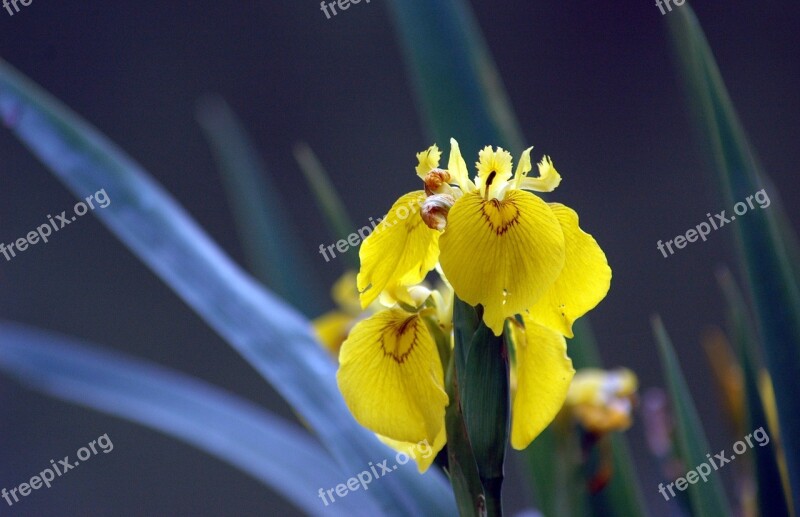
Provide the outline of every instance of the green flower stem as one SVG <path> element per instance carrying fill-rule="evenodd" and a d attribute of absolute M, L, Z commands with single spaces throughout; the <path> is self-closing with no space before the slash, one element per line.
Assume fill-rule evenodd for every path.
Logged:
<path fill-rule="evenodd" d="M 462 504 L 462 494 L 467 488 L 471 515 L 502 516 L 501 494 L 505 453 L 507 447 L 510 405 L 509 396 L 508 361 L 502 337 L 494 336 L 490 329 L 481 321 L 480 311 L 456 298 L 454 310 L 455 344 L 451 371 L 448 376 L 448 389 L 451 399 L 448 417 L 448 443 L 453 449 L 448 451 L 451 459 L 451 478 L 462 515 L 467 504 Z M 475 482 L 473 464 L 476 468 L 480 489 Z M 470 458 L 466 460 L 458 455 L 469 454 Z M 453 475 L 454 471 L 463 478 L 459 479 Z"/>

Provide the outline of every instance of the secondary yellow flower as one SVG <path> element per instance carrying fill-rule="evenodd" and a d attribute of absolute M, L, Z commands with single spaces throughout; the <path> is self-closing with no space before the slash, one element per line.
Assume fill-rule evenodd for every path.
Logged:
<path fill-rule="evenodd" d="M 577 213 L 564 205 L 546 202 L 528 191 L 551 192 L 562 179 L 547 156 L 538 165 L 539 177 L 531 178 L 530 148 L 524 151 L 514 173 L 511 154 L 502 149 L 487 147 L 480 151 L 475 179 L 471 180 L 456 141 L 452 139 L 448 170 L 438 169 L 441 152 L 436 145 L 418 154 L 417 175 L 423 179 L 425 188 L 402 196 L 394 205 L 374 233 L 366 239 L 360 250 L 361 268 L 357 283 L 363 306 L 367 306 L 384 290 L 419 283 L 438 261 L 459 298 L 474 306 L 483 305 L 485 323 L 497 335 L 501 334 L 505 319 L 527 311 L 535 322 L 571 338 L 573 321 L 595 306 L 606 294 L 610 285 L 611 272 L 603 252 L 592 237 L 579 228 Z"/>
<path fill-rule="evenodd" d="M 597 433 L 606 433 L 612 431 L 622 431 L 628 429 L 632 422 L 631 416 L 634 398 L 638 385 L 638 380 L 633 372 L 624 368 L 612 371 L 607 371 L 591 368 L 587 368 L 579 371 L 575 376 L 570 386 L 565 403 L 565 408 L 585 429 Z"/>

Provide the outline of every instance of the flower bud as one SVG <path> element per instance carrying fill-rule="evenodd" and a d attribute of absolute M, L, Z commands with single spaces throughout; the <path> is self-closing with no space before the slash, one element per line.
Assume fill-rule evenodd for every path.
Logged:
<path fill-rule="evenodd" d="M 437 194 L 427 197 L 421 208 L 420 214 L 423 220 L 430 229 L 443 230 L 446 226 L 448 212 L 455 202 L 455 199 L 450 194 Z"/>

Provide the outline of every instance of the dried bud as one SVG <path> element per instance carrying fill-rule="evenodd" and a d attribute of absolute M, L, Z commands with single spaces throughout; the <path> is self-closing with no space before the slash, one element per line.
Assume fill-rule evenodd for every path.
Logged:
<path fill-rule="evenodd" d="M 424 181 L 426 194 L 430 196 L 436 194 L 441 194 L 442 187 L 448 184 L 451 178 L 449 172 L 446 170 L 435 168 L 426 174 Z"/>
<path fill-rule="evenodd" d="M 446 226 L 448 212 L 455 202 L 455 199 L 450 194 L 437 194 L 427 197 L 421 208 L 421 216 L 423 220 L 430 229 L 443 230 Z"/>

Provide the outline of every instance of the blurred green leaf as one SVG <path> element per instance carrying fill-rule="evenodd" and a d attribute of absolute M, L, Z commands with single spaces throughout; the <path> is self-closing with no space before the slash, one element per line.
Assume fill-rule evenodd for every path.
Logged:
<path fill-rule="evenodd" d="M 295 226 L 283 201 L 285 197 L 270 176 L 242 124 L 225 101 L 218 97 L 207 97 L 198 104 L 197 118 L 204 132 L 218 164 L 242 245 L 250 268 L 261 281 L 278 295 L 309 316 L 319 315 L 322 311 L 321 300 L 325 300 L 325 290 L 320 288 L 321 283 L 315 280 L 315 274 L 298 240 Z"/>
<path fill-rule="evenodd" d="M 465 152 L 473 153 L 487 145 L 501 145 L 516 154 L 523 150 L 524 140 L 503 85 L 469 3 L 464 0 L 391 0 L 389 4 L 412 77 L 419 102 L 432 137 L 441 146 L 446 145 L 451 137 L 456 138 Z"/>
<path fill-rule="evenodd" d="M 706 453 L 712 453 L 698 414 L 670 339 L 660 318 L 654 317 L 652 323 L 672 404 L 678 445 L 684 465 L 687 471 L 707 462 Z M 719 475 L 713 473 L 705 483 L 688 484 L 687 491 L 694 517 L 726 517 L 732 515 Z"/>
<path fill-rule="evenodd" d="M 333 240 L 346 239 L 355 229 L 344 204 L 341 200 L 336 189 L 318 158 L 310 147 L 303 142 L 295 146 L 294 155 L 305 178 L 310 187 L 324 218 L 325 223 L 329 230 Z M 354 253 L 345 254 L 349 265 L 355 268 L 359 267 L 358 255 Z"/>
<path fill-rule="evenodd" d="M 774 386 L 787 462 L 793 493 L 794 506 L 800 509 L 800 384 L 797 379 L 800 368 L 800 288 L 797 282 L 796 264 L 789 259 L 778 219 L 778 211 L 768 208 L 749 211 L 732 224 L 737 239 L 737 249 L 747 281 L 747 287 L 752 299 L 764 353 Z M 688 5 L 667 16 L 681 68 L 703 137 L 712 154 L 720 187 L 728 207 L 769 186 L 755 158 L 736 113 L 712 53 L 694 13 Z"/>
<path fill-rule="evenodd" d="M 364 470 L 369 461 L 392 457 L 393 452 L 352 419 L 335 382 L 335 365 L 315 339 L 308 321 L 237 267 L 161 186 L 137 164 L 91 126 L 4 62 L 0 61 L 0 114 L 11 131 L 80 199 L 104 188 L 112 201 L 107 207 L 92 213 L 259 372 L 290 404 L 345 470 L 354 474 Z M 454 512 L 452 493 L 442 476 L 432 470 L 421 476 L 412 468 L 401 469 L 370 487 L 385 513 L 398 516 L 410 512 L 425 515 L 449 514 Z"/>
<path fill-rule="evenodd" d="M 0 322 L 0 369 L 29 387 L 51 396 L 135 422 L 179 439 L 239 469 L 272 488 L 298 507 L 311 514 L 326 515 L 332 510 L 345 516 L 358 510 L 379 511 L 368 492 L 353 494 L 358 497 L 337 500 L 335 508 L 325 508 L 316 491 L 320 487 L 333 487 L 347 479 L 351 473 L 340 468 L 309 434 L 297 427 L 250 403 L 193 378 L 146 362 L 106 351 L 57 335 L 11 323 Z"/>
<path fill-rule="evenodd" d="M 770 429 L 759 389 L 759 359 L 755 353 L 758 349 L 756 332 L 742 295 L 738 288 L 732 275 L 728 270 L 718 271 L 717 278 L 728 305 L 728 322 L 729 332 L 732 337 L 742 370 L 744 383 L 746 414 L 746 433 L 759 428 Z M 754 466 L 759 508 L 761 515 L 790 515 L 788 494 L 784 493 L 782 479 L 777 459 L 779 453 L 774 439 L 767 444 L 751 451 L 755 455 Z"/>

